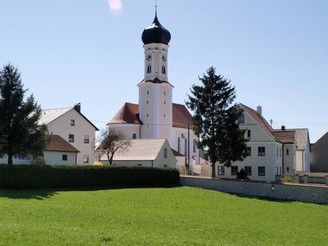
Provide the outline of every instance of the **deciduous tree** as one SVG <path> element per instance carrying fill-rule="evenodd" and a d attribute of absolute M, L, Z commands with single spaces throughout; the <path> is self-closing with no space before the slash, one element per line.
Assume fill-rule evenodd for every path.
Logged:
<path fill-rule="evenodd" d="M 120 131 L 118 131 L 112 128 L 108 128 L 102 132 L 101 137 L 101 143 L 99 148 L 98 149 L 100 152 L 106 155 L 109 162 L 109 165 L 112 165 L 113 159 L 115 154 L 119 151 L 123 151 L 123 152 L 127 151 L 130 145 L 130 140 L 126 138 L 126 136 Z"/>

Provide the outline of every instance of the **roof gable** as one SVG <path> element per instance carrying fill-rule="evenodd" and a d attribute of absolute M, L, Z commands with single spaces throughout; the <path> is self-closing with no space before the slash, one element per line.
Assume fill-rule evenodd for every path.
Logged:
<path fill-rule="evenodd" d="M 54 121 L 63 115 L 73 110 L 83 117 L 88 123 L 94 127 L 96 131 L 100 130 L 86 117 L 78 110 L 74 107 L 66 107 L 68 108 L 64 108 L 50 109 L 42 110 L 41 115 L 39 122 L 40 125 L 43 124 L 47 125 Z"/>
<path fill-rule="evenodd" d="M 249 115 L 255 122 L 268 136 L 274 140 L 279 142 L 279 140 L 273 135 L 274 130 L 270 125 L 264 118 L 263 116 L 253 109 L 245 105 L 241 104 L 240 104 L 242 107 Z"/>

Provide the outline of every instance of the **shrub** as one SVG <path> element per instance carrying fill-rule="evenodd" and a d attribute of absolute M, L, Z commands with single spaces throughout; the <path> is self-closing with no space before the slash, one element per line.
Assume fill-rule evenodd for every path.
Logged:
<path fill-rule="evenodd" d="M 179 185 L 179 174 L 177 169 L 144 167 L 129 167 L 95 166 L 81 166 L 45 165 L 41 166 L 37 165 L 12 165 L 14 166 L 0 165 L 0 188 L 27 188 L 70 187 L 110 186 L 139 186 L 158 187 L 170 185 Z"/>
<path fill-rule="evenodd" d="M 237 175 L 236 179 L 240 179 L 247 180 L 249 179 L 245 170 L 242 168 L 237 174 Z"/>
<path fill-rule="evenodd" d="M 295 176 L 294 176 L 290 174 L 284 174 L 282 177 L 282 182 L 291 183 L 296 183 L 296 179 Z"/>

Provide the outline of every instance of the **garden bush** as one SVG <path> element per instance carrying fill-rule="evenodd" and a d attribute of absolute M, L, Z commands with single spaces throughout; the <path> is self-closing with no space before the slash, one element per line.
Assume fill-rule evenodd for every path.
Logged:
<path fill-rule="evenodd" d="M 41 166 L 37 165 L 12 165 L 14 166 L 0 165 L 0 188 L 27 188 L 74 187 L 107 186 L 135 186 L 158 187 L 170 185 L 179 185 L 179 173 L 176 169 L 144 167 L 138 167 L 84 166 L 45 165 Z"/>

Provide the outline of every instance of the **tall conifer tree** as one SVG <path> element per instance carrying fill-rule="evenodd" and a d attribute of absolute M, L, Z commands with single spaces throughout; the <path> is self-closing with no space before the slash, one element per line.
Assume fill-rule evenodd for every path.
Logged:
<path fill-rule="evenodd" d="M 13 157 L 18 154 L 31 155 L 34 157 L 43 156 L 43 152 L 46 147 L 48 142 L 47 131 L 47 127 L 44 125 L 39 126 L 38 124 L 41 114 L 41 108 L 35 101 L 33 95 L 29 96 L 24 102 L 24 96 L 27 90 L 24 90 L 20 74 L 16 68 L 10 64 L 4 66 L 0 73 L 0 153 L 8 155 L 8 165 L 13 164 Z"/>
<path fill-rule="evenodd" d="M 203 84 L 200 86 L 196 85 L 192 85 L 191 92 L 192 95 L 188 95 L 188 100 L 186 104 L 193 112 L 193 121 L 195 134 L 199 137 L 198 146 L 199 147 L 207 152 L 212 165 L 212 176 L 215 177 L 215 163 L 219 162 L 228 167 L 231 166 L 231 163 L 238 160 L 243 160 L 247 155 L 246 139 L 244 137 L 244 131 L 239 129 L 238 119 L 242 113 L 242 109 L 237 104 L 233 104 L 235 97 L 235 88 L 230 85 L 230 80 L 225 79 L 222 75 L 216 75 L 214 67 L 210 67 L 200 80 Z"/>

